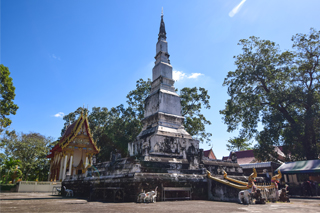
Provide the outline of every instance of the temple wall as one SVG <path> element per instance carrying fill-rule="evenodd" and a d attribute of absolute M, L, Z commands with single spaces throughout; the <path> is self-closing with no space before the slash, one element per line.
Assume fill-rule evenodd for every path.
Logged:
<path fill-rule="evenodd" d="M 238 194 L 240 190 L 234 188 L 215 181 L 211 179 L 208 179 L 208 186 L 207 184 L 208 190 L 208 200 L 221 201 L 235 202 L 239 202 L 238 198 Z"/>

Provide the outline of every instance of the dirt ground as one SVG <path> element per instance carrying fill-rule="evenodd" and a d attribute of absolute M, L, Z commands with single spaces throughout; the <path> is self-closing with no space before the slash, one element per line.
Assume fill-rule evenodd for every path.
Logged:
<path fill-rule="evenodd" d="M 230 213 L 235 212 L 258 212 L 275 213 L 286 212 L 295 213 L 320 212 L 320 199 L 291 199 L 291 203 L 268 203 L 264 205 L 243 205 L 235 203 L 210 201 L 174 201 L 160 202 L 148 204 L 128 203 L 108 203 L 99 201 L 89 202 L 85 199 L 71 198 L 64 198 L 60 196 L 53 196 L 47 193 L 0 193 L 0 212 L 17 212 L 21 213 L 28 212 L 119 212 L 132 213 L 136 212 L 143 213 L 155 213 L 159 212 L 168 213 L 173 212 L 202 213 L 215 212 L 219 213 L 226 212 Z"/>

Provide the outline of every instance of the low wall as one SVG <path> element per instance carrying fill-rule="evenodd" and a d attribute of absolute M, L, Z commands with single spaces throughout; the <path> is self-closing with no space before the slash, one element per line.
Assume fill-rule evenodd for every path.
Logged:
<path fill-rule="evenodd" d="M 59 182 L 45 182 L 27 181 L 20 181 L 19 183 L 18 192 L 52 192 L 54 186 L 55 187 L 61 187 L 61 183 Z"/>

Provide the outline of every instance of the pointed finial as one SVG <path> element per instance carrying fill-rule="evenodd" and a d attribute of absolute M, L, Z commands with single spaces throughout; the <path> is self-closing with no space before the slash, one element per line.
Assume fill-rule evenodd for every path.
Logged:
<path fill-rule="evenodd" d="M 158 40 L 160 40 L 162 37 L 165 41 L 166 38 L 166 36 L 165 25 L 163 19 L 163 6 L 162 8 L 161 17 L 160 28 L 158 36 Z"/>

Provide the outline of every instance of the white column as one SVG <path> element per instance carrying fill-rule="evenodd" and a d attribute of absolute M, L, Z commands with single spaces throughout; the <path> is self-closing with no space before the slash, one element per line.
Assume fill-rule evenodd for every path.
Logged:
<path fill-rule="evenodd" d="M 66 167 L 68 155 L 66 155 L 64 159 L 63 169 L 63 173 L 62 180 L 64 180 L 65 179 Z"/>
<path fill-rule="evenodd" d="M 86 177 L 87 175 L 87 171 L 86 167 L 87 169 L 88 163 L 88 156 L 86 156 L 85 168 L 86 170 L 85 175 Z"/>
<path fill-rule="evenodd" d="M 60 164 L 59 177 L 59 182 L 62 178 L 63 166 L 64 159 L 63 156 L 59 157 L 61 158 Z"/>
<path fill-rule="evenodd" d="M 50 159 L 50 167 L 48 177 L 48 181 L 50 181 L 51 171 L 52 165 L 54 160 L 52 159 Z"/>
<path fill-rule="evenodd" d="M 69 164 L 69 174 L 71 177 L 73 166 L 72 168 L 72 163 L 73 157 L 71 154 Z"/>

